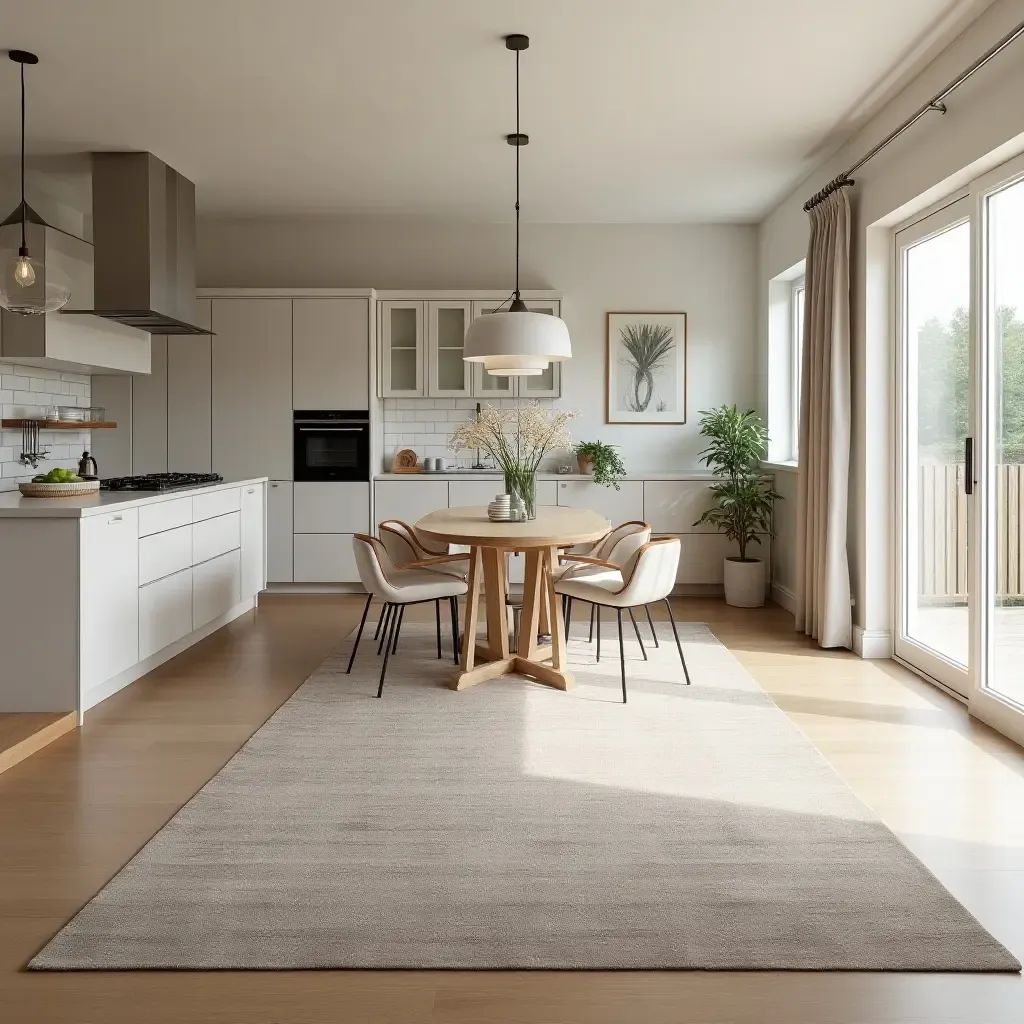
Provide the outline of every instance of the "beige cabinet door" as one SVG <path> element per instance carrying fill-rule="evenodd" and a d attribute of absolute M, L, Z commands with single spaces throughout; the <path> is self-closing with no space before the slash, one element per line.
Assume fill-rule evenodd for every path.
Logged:
<path fill-rule="evenodd" d="M 361 298 L 295 298 L 293 302 L 293 362 L 292 403 L 294 409 L 327 410 L 367 410 L 369 405 L 369 300 Z"/>
<path fill-rule="evenodd" d="M 183 335 L 172 338 L 167 349 L 167 469 L 172 472 L 210 472 L 212 463 L 211 340 L 210 335 Z M 210 327 L 211 299 L 199 299 L 196 304 L 197 325 Z"/>
<path fill-rule="evenodd" d="M 432 397 L 469 397 L 472 393 L 472 364 L 464 361 L 465 336 L 470 323 L 472 303 L 468 301 L 432 301 L 427 302 L 427 337 L 428 369 L 427 396 Z"/>
<path fill-rule="evenodd" d="M 280 480 L 292 479 L 292 303 L 290 299 L 263 298 L 214 298 L 212 305 L 212 450 L 213 470 L 229 480 L 265 476 Z"/>
<path fill-rule="evenodd" d="M 424 376 L 425 354 L 424 301 L 387 300 L 379 303 L 381 397 L 422 397 L 426 391 Z"/>
<path fill-rule="evenodd" d="M 288 583 L 293 581 L 293 485 L 291 481 L 271 480 L 267 486 L 267 566 L 266 575 L 268 583 Z"/>

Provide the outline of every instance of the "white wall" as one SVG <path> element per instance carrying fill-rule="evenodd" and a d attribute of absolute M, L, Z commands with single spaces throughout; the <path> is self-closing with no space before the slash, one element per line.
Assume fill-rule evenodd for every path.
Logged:
<path fill-rule="evenodd" d="M 947 99 L 947 115 L 930 115 L 857 173 L 851 196 L 854 213 L 854 236 L 852 302 L 853 438 L 849 540 L 855 625 L 871 634 L 888 632 L 891 627 L 891 487 L 892 453 L 890 448 L 892 336 L 888 274 L 891 262 L 890 227 L 1024 147 L 1024 42 L 1019 41 Z M 1024 18 L 1024 0 L 998 0 L 837 154 L 782 201 L 760 226 L 758 267 L 759 401 L 763 406 L 767 393 L 768 281 L 806 255 L 807 217 L 801 206 L 808 196 L 852 163 Z M 785 530 L 774 550 L 776 580 L 792 580 L 795 576 L 792 523 L 784 523 Z"/>
<path fill-rule="evenodd" d="M 563 367 L 563 405 L 582 412 L 572 431 L 577 439 L 597 439 L 620 446 L 629 470 L 692 469 L 701 446 L 697 432 L 698 410 L 724 402 L 752 405 L 756 398 L 756 228 L 748 226 L 635 225 L 525 225 L 522 240 L 522 288 L 557 289 L 564 293 L 563 314 L 572 338 L 574 358 Z M 197 226 L 197 271 L 200 286 L 277 287 L 376 287 L 382 289 L 511 289 L 514 271 L 514 233 L 511 225 L 369 223 L 306 219 L 261 219 L 257 220 L 201 220 Z M 682 310 L 689 314 L 687 425 L 681 426 L 606 425 L 605 420 L 605 315 L 607 311 Z"/>

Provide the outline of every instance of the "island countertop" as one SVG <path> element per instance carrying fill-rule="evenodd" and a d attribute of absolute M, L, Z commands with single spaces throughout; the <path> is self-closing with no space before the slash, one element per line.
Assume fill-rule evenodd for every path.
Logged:
<path fill-rule="evenodd" d="M 130 508 L 204 493 L 268 482 L 266 477 L 235 480 L 227 480 L 217 483 L 164 491 L 101 491 L 77 497 L 35 498 L 24 496 L 17 490 L 0 493 L 0 518 L 83 518 L 104 513 L 116 508 Z"/>

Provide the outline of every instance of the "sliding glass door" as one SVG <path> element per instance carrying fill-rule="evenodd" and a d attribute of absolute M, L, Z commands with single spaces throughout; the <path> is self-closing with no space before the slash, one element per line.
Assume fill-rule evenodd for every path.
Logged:
<path fill-rule="evenodd" d="M 970 202 L 965 197 L 896 234 L 899 273 L 898 324 L 901 345 L 898 377 L 901 396 L 899 423 L 899 536 L 900 588 L 895 653 L 901 658 L 961 694 L 967 696 L 970 637 L 970 580 L 965 455 L 971 413 L 970 330 L 972 260 Z"/>
<path fill-rule="evenodd" d="M 977 183 L 977 218 L 981 229 L 978 250 L 979 285 L 978 292 L 979 318 L 976 395 L 981 414 L 977 422 L 979 475 L 977 511 L 979 543 L 982 555 L 978 568 L 979 611 L 976 679 L 971 695 L 972 710 L 1018 740 L 1024 741 L 1024 161 L 997 170 Z"/>
<path fill-rule="evenodd" d="M 898 370 L 897 375 L 897 657 L 968 699 L 972 712 L 1018 740 L 1024 741 L 1024 159 L 1005 165 L 973 183 L 965 195 L 896 233 Z"/>

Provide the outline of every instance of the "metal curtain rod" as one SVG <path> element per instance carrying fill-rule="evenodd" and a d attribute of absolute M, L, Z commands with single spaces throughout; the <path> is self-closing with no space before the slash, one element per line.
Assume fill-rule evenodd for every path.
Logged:
<path fill-rule="evenodd" d="M 919 120 L 931 112 L 946 113 L 947 107 L 943 101 L 954 91 L 1005 49 L 1024 34 L 1024 22 L 1021 22 L 943 88 L 849 168 L 831 180 L 825 187 L 814 194 L 803 206 L 807 212 L 841 187 L 851 186 L 855 183 L 850 176 L 903 134 Z"/>

